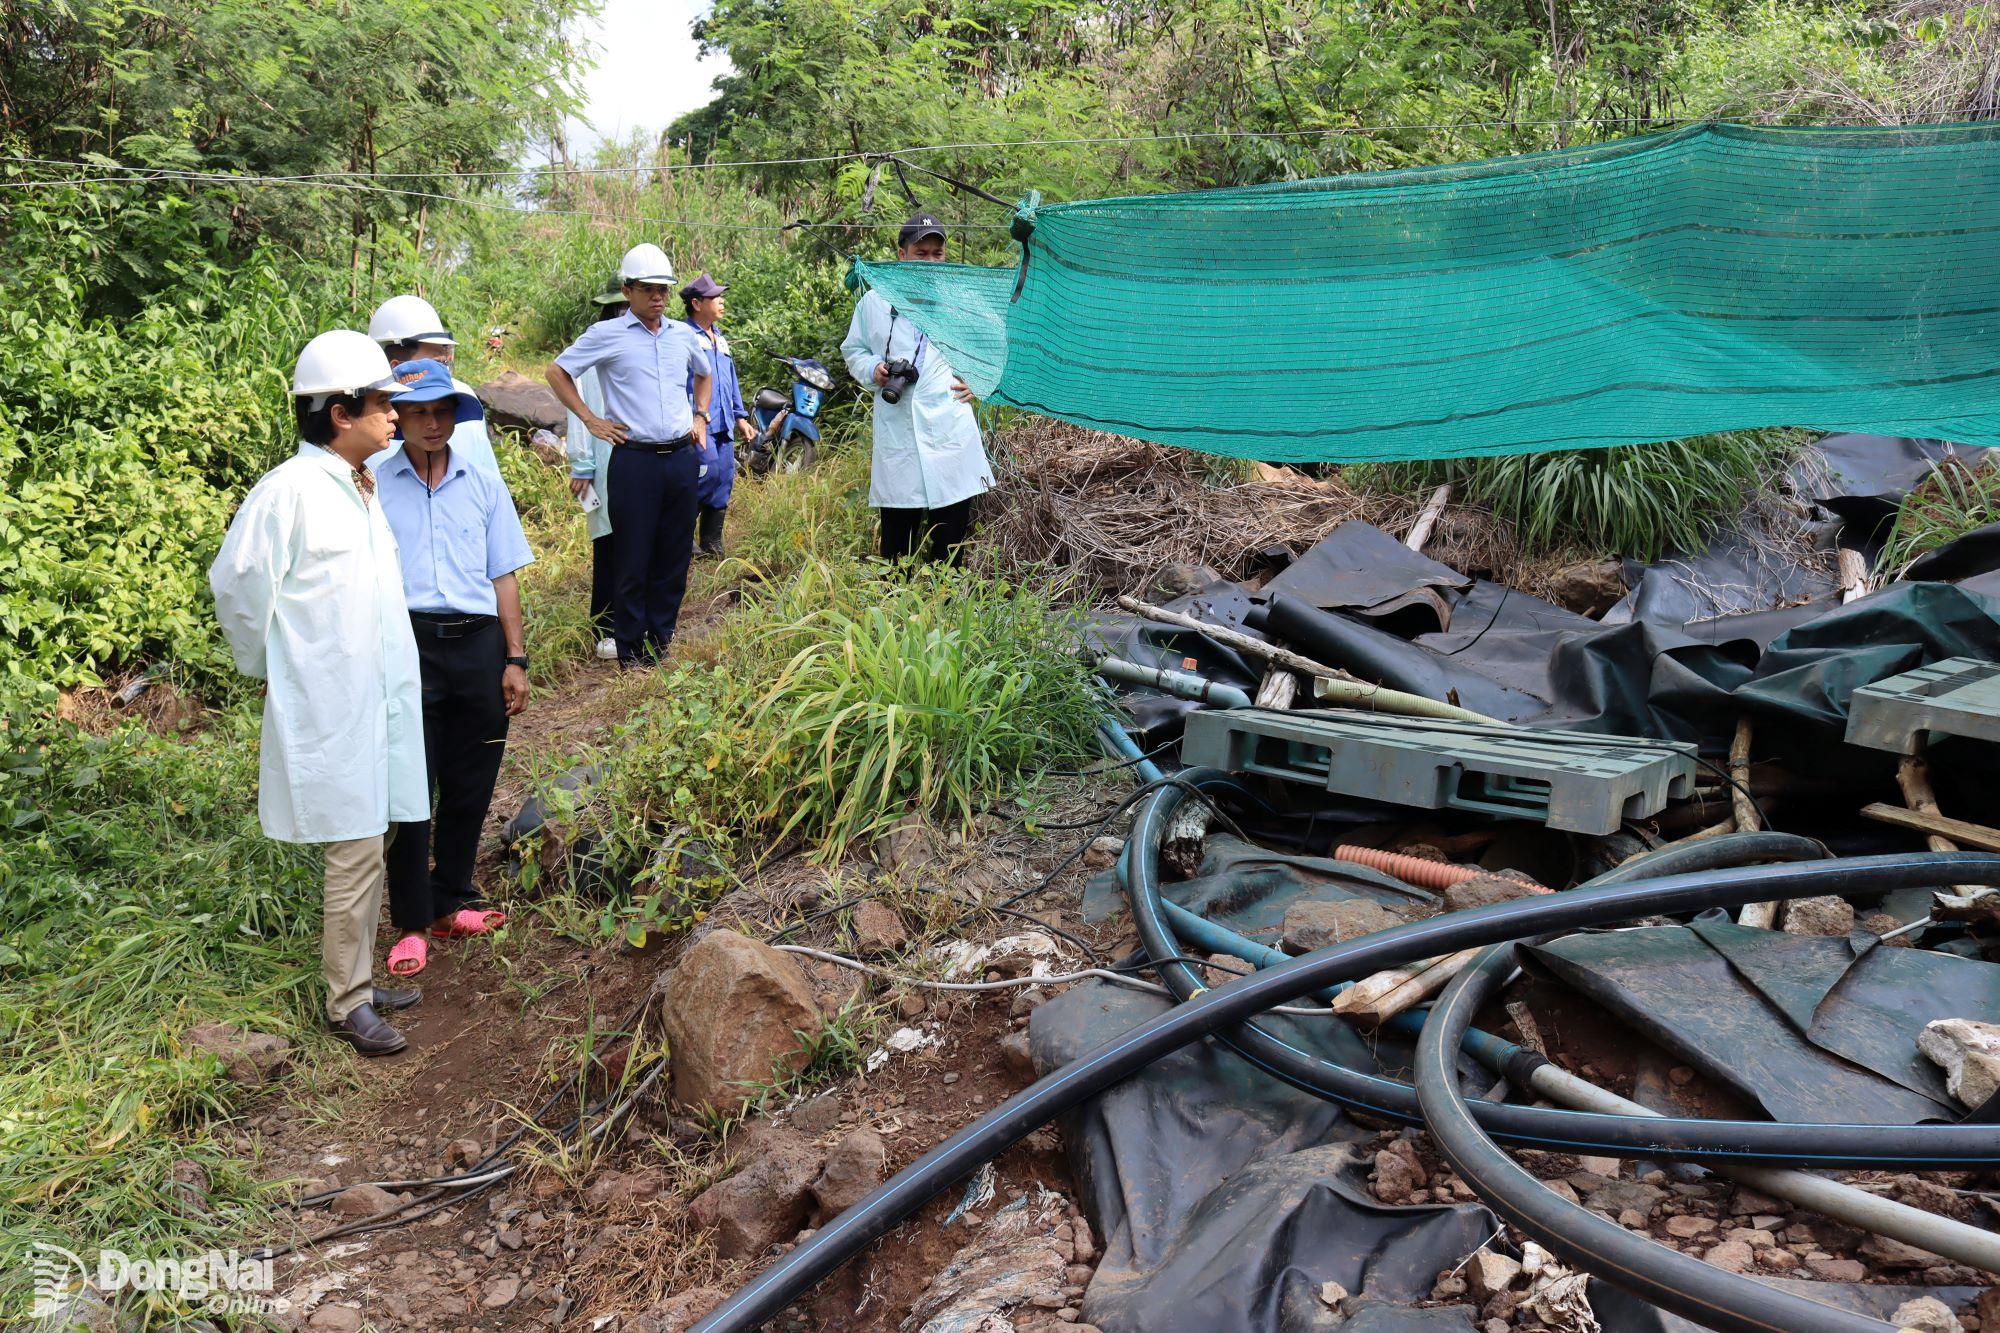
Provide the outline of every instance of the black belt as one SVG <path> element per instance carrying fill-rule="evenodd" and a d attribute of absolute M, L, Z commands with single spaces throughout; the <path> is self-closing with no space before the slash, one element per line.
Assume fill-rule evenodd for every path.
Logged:
<path fill-rule="evenodd" d="M 410 611 L 413 630 L 440 639 L 453 639 L 466 637 L 498 624 L 497 615 Z"/>
<path fill-rule="evenodd" d="M 693 434 L 689 432 L 670 440 L 658 441 L 629 438 L 621 442 L 623 446 L 657 454 L 670 454 L 695 442 Z"/>

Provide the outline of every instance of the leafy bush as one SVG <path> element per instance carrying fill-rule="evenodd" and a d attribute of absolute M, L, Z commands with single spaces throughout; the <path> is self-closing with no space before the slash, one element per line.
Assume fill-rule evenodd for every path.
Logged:
<path fill-rule="evenodd" d="M 1880 568 L 1898 576 L 1918 557 L 1990 523 L 2000 521 L 2000 467 L 1988 462 L 1974 467 L 1957 456 L 1947 456 L 1905 496 L 1899 506 L 1878 564 Z"/>
<path fill-rule="evenodd" d="M 1778 430 L 1730 433 L 1615 448 L 1383 465 L 1367 472 L 1391 486 L 1412 489 L 1452 484 L 1457 502 L 1484 506 L 1515 525 L 1525 546 L 1541 550 L 1578 546 L 1646 559 L 1657 558 L 1665 549 L 1700 550 L 1714 521 L 1740 510 L 1746 496 L 1772 479 L 1802 438 L 1801 432 Z"/>

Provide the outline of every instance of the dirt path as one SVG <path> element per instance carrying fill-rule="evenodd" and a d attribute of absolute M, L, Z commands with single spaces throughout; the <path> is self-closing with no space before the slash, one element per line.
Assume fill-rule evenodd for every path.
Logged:
<path fill-rule="evenodd" d="M 565 766 L 582 746 L 605 739 L 647 689 L 593 661 L 517 719 L 483 848 L 479 881 L 498 902 L 517 908 L 506 939 L 439 945 L 421 978 L 423 1002 L 396 1017 L 411 1046 L 390 1060 L 350 1062 L 354 1086 L 327 1102 L 307 1089 L 285 1089 L 250 1112 L 243 1144 L 260 1179 L 295 1182 L 298 1195 L 374 1181 L 419 1180 L 453 1170 L 461 1140 L 487 1152 L 579 1067 L 580 1052 L 631 1014 L 680 950 L 678 940 L 643 953 L 561 937 L 537 912 L 518 910 L 498 859 L 497 832 L 522 802 L 534 770 Z M 733 1288 L 750 1269 L 718 1261 L 685 1217 L 687 1199 L 728 1168 L 712 1134 L 654 1104 L 596 1153 L 581 1159 L 526 1146 L 531 1169 L 479 1197 L 400 1225 L 313 1245 L 309 1239 L 347 1221 L 322 1205 L 297 1214 L 300 1252 L 277 1261 L 277 1290 L 292 1302 L 288 1325 L 314 1329 L 660 1328 L 644 1314 L 678 1291 Z M 807 1108 L 788 1108 L 777 1120 L 828 1145 L 861 1126 L 880 1134 L 893 1172 L 1028 1081 L 1001 1053 L 999 1038 L 1026 1023 L 1027 1005 L 1004 992 L 932 1006 L 884 998 L 885 1028 L 914 1023 L 937 1043 L 825 1089 Z M 821 1285 L 789 1328 L 892 1329 L 928 1281 L 972 1235 L 967 1219 L 944 1224 L 955 1200 L 938 1200 L 916 1221 Z M 989 845 L 944 849 L 961 870 L 935 867 L 940 895 L 967 867 L 1025 885 L 1047 871 L 1072 845 L 998 829 Z M 998 1198 L 1072 1193 L 1056 1133 L 1045 1130 L 997 1163 Z M 698 609 L 689 638 L 713 628 L 727 603 L 720 595 Z M 822 877 L 793 862 L 766 871 L 765 880 Z M 821 970 L 836 995 L 854 992 L 832 969 Z M 1080 876 L 1074 872 L 1058 888 L 1073 902 Z M 1081 925 L 1071 913 L 1053 917 L 1070 930 Z"/>

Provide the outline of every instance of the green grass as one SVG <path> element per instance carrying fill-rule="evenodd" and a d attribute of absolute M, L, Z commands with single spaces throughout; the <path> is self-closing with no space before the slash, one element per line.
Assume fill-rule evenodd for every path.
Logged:
<path fill-rule="evenodd" d="M 1712 524 L 1739 510 L 1754 490 L 1770 483 L 1804 438 L 1802 431 L 1762 429 L 1611 448 L 1372 466 L 1356 480 L 1409 491 L 1451 483 L 1455 502 L 1483 506 L 1514 525 L 1524 546 L 1532 552 L 1577 547 L 1652 560 L 1670 548 L 1693 552 L 1705 547 Z"/>
<path fill-rule="evenodd" d="M 212 1128 L 239 1108 L 243 1094 L 223 1079 L 216 1059 L 184 1050 L 179 1037 L 189 1027 L 214 1020 L 297 1038 L 316 1024 L 319 872 L 311 854 L 261 837 L 252 800 L 257 765 L 252 712 L 218 714 L 207 732 L 185 742 L 152 737 L 135 723 L 99 740 L 68 726 L 11 719 L 0 773 L 0 825 L 12 828 L 0 867 L 0 1042 L 11 1054 L 0 1065 L 0 1231 L 11 1254 L 32 1239 L 155 1254 L 234 1243 L 265 1230 L 270 1215 L 260 1192 Z M 183 1158 L 202 1166 L 210 1185 L 203 1211 L 184 1211 L 172 1188 L 172 1165 Z M 0 1277 L 0 1309 L 10 1314 L 20 1293 L 5 1289 L 22 1271 Z"/>
<path fill-rule="evenodd" d="M 1943 459 L 1901 502 L 1878 564 L 1881 569 L 1897 577 L 1918 557 L 1987 524 L 2000 520 L 2000 468 L 1990 464 L 1973 467 L 1954 455 Z"/>

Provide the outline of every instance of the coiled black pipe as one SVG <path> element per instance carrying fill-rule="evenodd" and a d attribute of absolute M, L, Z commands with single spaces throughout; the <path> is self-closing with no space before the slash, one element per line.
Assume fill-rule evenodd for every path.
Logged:
<path fill-rule="evenodd" d="M 1256 1014 L 1330 985 L 1388 967 L 1482 945 L 1653 915 L 1819 895 L 1839 890 L 1874 893 L 1958 883 L 2000 885 L 2000 857 L 1969 853 L 1934 853 L 1862 858 L 1845 862 L 1708 872 L 1539 896 L 1415 922 L 1320 950 L 1212 990 L 1136 1027 L 1045 1077 L 935 1147 L 752 1280 L 696 1326 L 698 1333 L 742 1333 L 774 1317 L 812 1285 L 948 1188 L 1043 1124 L 1192 1041 L 1238 1026 Z M 1987 1125 L 1982 1156 L 2000 1159 L 2000 1145 Z M 1943 1125 L 1931 1132 L 1948 1136 L 1960 1127 Z"/>
<path fill-rule="evenodd" d="M 1446 1161 L 1490 1208 L 1561 1258 L 1660 1307 L 1725 1333 L 1879 1333 L 1892 1326 L 1728 1271 L 1648 1239 L 1559 1196 L 1510 1159 L 1486 1135 L 1457 1087 L 1456 1052 L 1481 1004 L 1501 988 L 1513 966 L 1513 945 L 1494 945 L 1450 983 L 1427 1017 L 1418 1041 L 1413 1080 L 1428 1131 Z"/>
<path fill-rule="evenodd" d="M 1786 1124 L 1770 1122 L 1637 1117 L 1480 1101 L 1472 1109 L 1485 1131 L 1504 1142 L 1546 1150 L 1626 1157 L 1669 1156 L 1681 1159 L 1763 1163 L 1810 1168 L 1947 1169 L 2000 1163 L 2000 1137 L 1990 1126 L 1939 1124 L 1915 1126 Z M 1300 1089 L 1368 1113 L 1422 1126 L 1423 1112 L 1411 1085 L 1342 1067 L 1294 1045 L 1252 1021 L 1218 1036 L 1218 1040 L 1263 1070 Z M 1187 770 L 1180 775 L 1185 785 L 1160 791 L 1139 807 L 1128 844 L 1129 901 L 1143 946 L 1156 961 L 1184 954 L 1159 911 L 1159 854 L 1163 831 L 1192 788 L 1235 780 L 1216 770 Z M 1600 879 L 1612 887 L 1644 869 L 1654 874 L 1678 862 L 1741 854 L 1748 844 L 1705 850 L 1698 842 L 1685 849 L 1661 849 L 1653 866 L 1621 867 Z M 1886 861 L 1876 856 L 1812 867 L 1835 892 L 1875 892 L 1872 882 L 1847 876 Z M 1204 980 L 1187 964 L 1161 963 L 1160 980 L 1183 1000 L 1201 993 Z M 1824 855 L 1811 840 L 1775 835 L 1780 840 L 1763 843 L 1760 855 Z M 1596 891 L 1586 886 L 1554 897 Z"/>

